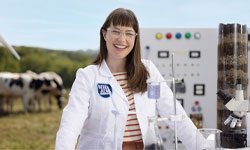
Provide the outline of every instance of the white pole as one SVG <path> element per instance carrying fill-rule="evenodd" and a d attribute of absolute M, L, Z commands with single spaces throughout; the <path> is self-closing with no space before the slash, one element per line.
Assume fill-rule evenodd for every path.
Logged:
<path fill-rule="evenodd" d="M 175 117 L 177 115 L 176 104 L 176 99 L 175 84 L 175 77 L 174 62 L 174 53 L 172 53 L 172 76 L 173 90 L 173 97 L 174 109 L 174 113 Z M 174 121 L 174 125 L 175 137 L 175 150 L 178 150 L 178 146 L 177 133 L 177 125 L 176 121 Z"/>
<path fill-rule="evenodd" d="M 20 57 L 13 47 L 8 44 L 1 35 L 0 33 L 0 42 L 11 51 L 11 52 L 16 58 L 16 59 L 20 60 Z"/>

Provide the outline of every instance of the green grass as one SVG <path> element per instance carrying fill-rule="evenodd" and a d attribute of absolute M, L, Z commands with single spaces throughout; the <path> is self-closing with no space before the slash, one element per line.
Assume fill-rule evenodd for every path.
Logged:
<path fill-rule="evenodd" d="M 45 111 L 44 106 L 42 112 L 30 113 L 26 114 L 26 115 L 22 113 L 23 109 L 22 110 L 22 105 L 20 99 L 14 103 L 14 114 L 0 115 L 0 150 L 49 150 L 55 148 L 55 141 L 57 130 L 58 130 L 62 113 L 62 110 L 59 110 L 57 106 L 55 101 L 53 101 L 52 108 L 51 112 Z"/>

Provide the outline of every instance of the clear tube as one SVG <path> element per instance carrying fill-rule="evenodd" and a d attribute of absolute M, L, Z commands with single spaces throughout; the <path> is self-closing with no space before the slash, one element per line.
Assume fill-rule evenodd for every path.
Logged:
<path fill-rule="evenodd" d="M 221 90 L 228 94 L 237 99 L 244 99 L 244 100 L 248 99 L 247 85 L 248 83 L 248 65 L 247 44 L 248 40 L 247 39 L 247 29 L 246 25 L 236 24 L 220 24 L 219 27 L 218 52 L 218 77 L 217 81 L 218 81 L 217 85 L 218 91 Z M 217 99 L 217 125 L 218 129 L 222 130 L 222 148 L 239 148 L 246 147 L 246 122 L 244 116 L 242 120 L 234 117 L 229 117 L 230 115 L 235 116 L 234 112 L 227 109 L 223 103 L 224 102 L 222 98 L 218 96 Z M 235 94 L 237 90 L 243 90 L 244 98 L 242 98 L 242 93 Z M 240 78 L 242 85 L 236 86 L 237 82 Z M 240 94 L 241 97 L 237 96 Z"/>
<path fill-rule="evenodd" d="M 163 142 L 158 128 L 157 118 L 156 116 L 154 117 L 149 117 L 148 120 L 148 128 L 146 137 L 144 145 L 144 150 L 164 150 Z"/>

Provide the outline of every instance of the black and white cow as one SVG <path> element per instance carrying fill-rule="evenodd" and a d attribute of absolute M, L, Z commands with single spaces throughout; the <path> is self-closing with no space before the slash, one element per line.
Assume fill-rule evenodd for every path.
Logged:
<path fill-rule="evenodd" d="M 0 72 L 0 98 L 10 101 L 14 98 L 21 97 L 22 99 L 23 104 L 24 112 L 27 113 L 29 105 L 29 103 L 33 104 L 33 111 L 35 111 L 35 103 L 36 103 L 35 99 L 38 97 L 42 98 L 44 91 L 49 91 L 49 93 L 53 93 L 50 91 L 53 91 L 58 88 L 57 82 L 52 79 L 48 79 L 33 72 L 19 73 Z M 61 102 L 58 102 L 59 108 L 63 108 Z M 1 110 L 1 105 L 0 108 Z"/>
<path fill-rule="evenodd" d="M 34 74 L 29 74 L 25 73 L 21 74 L 17 73 L 2 72 L 1 74 L 0 72 L 0 95 L 6 99 L 9 99 L 15 97 L 21 97 L 23 101 L 24 112 L 26 113 L 28 108 L 28 104 L 30 100 L 34 99 L 35 94 L 36 90 L 37 90 L 42 86 L 42 82 L 39 82 L 38 77 L 39 76 L 34 76 Z"/>
<path fill-rule="evenodd" d="M 49 86 L 53 87 L 54 88 L 47 89 L 43 89 L 37 96 L 37 98 L 39 102 L 39 109 L 41 109 L 40 103 L 40 99 L 46 97 L 45 100 L 46 100 L 47 108 L 47 109 L 51 109 L 50 106 L 52 105 L 47 105 L 51 103 L 51 98 L 53 98 L 54 97 L 57 101 L 58 106 L 61 110 L 62 109 L 64 104 L 65 100 L 64 96 L 66 92 L 65 88 L 64 90 L 63 82 L 62 78 L 57 74 L 54 72 L 43 72 L 39 74 L 39 76 L 43 81 L 49 85 L 50 84 L 54 84 Z"/>

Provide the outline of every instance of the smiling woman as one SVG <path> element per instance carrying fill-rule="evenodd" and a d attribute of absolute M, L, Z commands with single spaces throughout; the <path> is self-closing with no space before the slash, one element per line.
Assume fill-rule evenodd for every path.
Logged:
<path fill-rule="evenodd" d="M 64 109 L 59 130 L 57 133 L 56 144 L 56 150 L 74 149 L 76 144 L 79 133 L 80 137 L 77 147 L 78 150 L 122 150 L 142 150 L 144 147 L 145 138 L 147 134 L 148 126 L 148 117 L 158 113 L 162 116 L 170 116 L 174 110 L 174 106 L 172 105 L 173 93 L 167 85 L 163 86 L 163 95 L 157 103 L 151 100 L 147 97 L 147 80 L 158 81 L 164 80 L 154 64 L 150 60 L 141 60 L 140 38 L 139 25 L 135 14 L 129 9 L 118 8 L 110 13 L 100 30 L 100 51 L 95 61 L 90 65 L 84 68 L 80 68 L 77 72 L 75 80 L 70 93 L 69 103 Z M 192 122 L 187 116 L 181 105 L 177 102 L 177 112 L 181 115 L 185 115 L 187 119 L 181 120 L 178 126 L 183 131 L 178 131 L 179 137 L 185 145 L 187 149 L 195 149 L 196 141 L 196 128 Z"/>
<path fill-rule="evenodd" d="M 141 60 L 140 38 L 139 29 L 139 24 L 137 19 L 135 15 L 131 10 L 119 8 L 110 13 L 110 14 L 101 28 L 100 33 L 100 51 L 94 63 L 96 65 L 100 65 L 105 60 L 109 68 L 112 73 L 118 72 L 122 72 L 127 71 L 128 84 L 131 90 L 135 90 L 135 92 L 146 92 L 146 81 L 149 75 L 149 74 Z M 139 75 L 142 79 L 137 79 Z M 119 33 L 112 33 L 117 32 Z"/>

